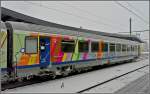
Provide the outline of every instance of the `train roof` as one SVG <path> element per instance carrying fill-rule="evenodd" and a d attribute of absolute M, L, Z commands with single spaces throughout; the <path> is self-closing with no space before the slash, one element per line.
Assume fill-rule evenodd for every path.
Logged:
<path fill-rule="evenodd" d="M 135 41 L 142 43 L 143 43 L 143 41 L 135 36 L 121 35 L 122 34 L 109 33 L 98 31 L 91 30 L 79 28 L 68 26 L 59 24 L 46 21 L 40 19 L 25 15 L 21 13 L 16 12 L 6 8 L 2 7 L 1 8 L 1 20 L 5 22 L 6 21 L 12 21 L 21 22 L 35 24 L 39 25 L 48 26 L 52 27 L 65 29 L 69 30 L 73 30 L 81 32 L 91 33 L 104 36 L 113 37 L 123 39 Z"/>

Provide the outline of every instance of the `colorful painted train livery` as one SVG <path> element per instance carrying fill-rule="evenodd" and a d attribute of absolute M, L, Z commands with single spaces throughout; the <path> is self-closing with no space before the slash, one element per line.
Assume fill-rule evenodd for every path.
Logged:
<path fill-rule="evenodd" d="M 2 76 L 1 75 L 2 83 L 8 82 L 9 80 L 13 80 L 17 78 L 30 77 L 34 75 L 49 75 L 54 78 L 58 75 L 66 75 L 75 71 L 79 71 L 91 68 L 94 66 L 99 66 L 99 65 L 119 63 L 126 61 L 130 61 L 135 59 L 140 56 L 141 51 L 140 50 L 140 46 L 141 40 L 135 37 L 126 36 L 122 35 L 106 33 L 102 32 L 83 29 L 65 26 L 55 26 L 45 26 L 19 22 L 7 21 L 9 22 L 1 22 L 0 43 L 0 54 L 1 58 L 0 60 Z"/>

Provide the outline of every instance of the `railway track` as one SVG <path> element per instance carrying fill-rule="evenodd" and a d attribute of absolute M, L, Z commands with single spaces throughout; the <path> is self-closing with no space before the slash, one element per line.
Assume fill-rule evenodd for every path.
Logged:
<path fill-rule="evenodd" d="M 52 80 L 49 76 L 44 76 L 46 77 L 34 77 L 34 78 L 30 80 L 26 80 L 22 82 L 13 82 L 5 84 L 2 84 L 1 90 L 3 91 L 7 89 L 13 89 L 19 87 L 30 85 L 38 83 L 40 83 Z M 136 69 L 132 71 L 116 77 L 106 81 L 90 87 L 84 90 L 79 91 L 78 93 L 91 89 L 95 87 L 106 83 L 113 80 L 125 75 L 135 71 L 137 70 L 145 67 L 148 66 L 147 64 L 146 66 L 144 66 L 140 68 Z M 127 64 L 127 63 L 118 63 L 120 64 L 116 64 L 107 66 L 102 66 L 98 68 L 96 68 L 86 71 L 87 72 L 92 72 L 92 71 L 108 67 L 112 67 L 117 65 L 118 67 L 118 65 Z M 74 76 L 79 74 L 86 73 L 84 72 L 80 72 L 82 73 L 77 73 L 71 74 L 67 76 L 66 77 Z M 60 79 L 65 77 L 57 77 L 55 80 Z M 141 59 L 136 61 L 136 62 L 144 59 L 145 58 L 141 58 Z M 127 62 L 129 63 L 131 62 Z"/>
<path fill-rule="evenodd" d="M 48 76 L 39 77 L 35 77 L 29 80 L 26 80 L 22 82 L 11 82 L 6 84 L 2 84 L 1 89 L 3 91 L 9 89 L 13 89 L 19 87 L 21 87 L 34 84 L 39 83 L 40 83 L 53 80 L 61 79 L 67 77 L 73 76 L 85 73 L 86 72 L 91 72 L 96 70 L 110 67 L 117 66 L 124 64 L 128 64 L 126 63 L 118 63 L 120 64 L 115 64 L 103 66 L 96 67 L 93 69 L 92 69 L 78 73 L 77 72 L 66 76 L 64 77 L 60 77 L 62 76 L 58 77 L 54 78 L 56 79 L 52 79 Z M 128 63 L 130 63 L 129 61 Z"/>
<path fill-rule="evenodd" d="M 134 72 L 141 69 L 146 67 L 150 65 L 148 64 L 146 65 L 141 67 L 128 72 L 123 74 L 110 79 L 103 82 L 97 84 L 89 87 L 81 90 L 76 93 L 84 93 L 84 92 L 92 89 L 101 85 L 105 84 L 118 78 L 122 77 L 126 75 Z"/>

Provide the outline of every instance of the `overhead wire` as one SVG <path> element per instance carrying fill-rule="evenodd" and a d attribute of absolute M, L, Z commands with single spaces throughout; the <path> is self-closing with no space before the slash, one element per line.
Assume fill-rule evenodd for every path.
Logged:
<path fill-rule="evenodd" d="M 30 2 L 28 0 L 27 4 L 28 3 L 41 7 L 53 10 L 59 12 L 69 15 L 70 15 L 74 16 L 83 20 L 84 18 L 84 20 L 92 22 L 96 24 L 97 25 L 98 24 L 103 25 L 108 27 L 108 26 L 112 28 L 114 28 L 114 27 L 110 25 L 105 23 L 101 23 L 98 21 L 87 18 L 89 17 L 85 17 L 78 15 L 76 15 L 72 13 L 60 10 L 55 8 L 51 8 L 47 6 L 45 6 L 41 4 Z M 122 28 L 121 30 L 123 30 Z M 118 27 L 117 28 L 118 30 Z M 115 29 L 116 29 L 116 28 L 115 27 Z"/>
<path fill-rule="evenodd" d="M 128 11 L 133 14 L 143 22 L 146 24 L 150 24 L 148 23 L 146 23 L 148 22 L 136 13 L 122 4 L 117 1 L 115 1 L 115 3 Z"/>
<path fill-rule="evenodd" d="M 106 21 L 106 18 L 108 22 L 108 18 L 103 17 L 95 14 L 86 10 L 80 8 L 72 5 L 60 2 L 57 3 L 68 6 L 76 9 L 83 12 L 89 14 L 87 15 L 91 15 L 94 16 L 98 18 L 105 19 Z M 125 24 L 118 24 L 118 25 L 115 23 L 113 23 L 113 25 L 120 26 L 124 28 L 127 28 L 123 26 L 125 26 Z M 110 23 L 111 23 L 110 19 L 109 22 Z M 120 28 L 119 26 L 118 28 Z M 127 26 L 127 25 L 126 24 L 126 26 Z"/>
<path fill-rule="evenodd" d="M 129 6 L 132 8 L 141 15 L 144 16 L 142 12 L 138 9 L 133 6 L 132 4 L 127 1 L 126 2 L 128 5 Z"/>

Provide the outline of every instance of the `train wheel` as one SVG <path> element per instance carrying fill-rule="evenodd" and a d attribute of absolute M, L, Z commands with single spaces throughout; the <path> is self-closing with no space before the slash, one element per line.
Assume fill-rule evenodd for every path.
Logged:
<path fill-rule="evenodd" d="M 64 77 L 65 77 L 69 74 L 67 72 L 63 72 L 62 75 Z"/>
<path fill-rule="evenodd" d="M 56 77 L 56 73 L 54 73 L 50 75 L 51 79 L 55 79 Z"/>
<path fill-rule="evenodd" d="M 79 69 L 77 71 L 78 73 L 82 73 L 80 72 L 83 70 Z"/>
<path fill-rule="evenodd" d="M 18 82 L 23 82 L 23 78 L 21 76 L 19 79 L 18 77 Z"/>
<path fill-rule="evenodd" d="M 53 74 L 52 79 L 55 79 L 56 77 L 56 75 L 54 75 Z"/>

